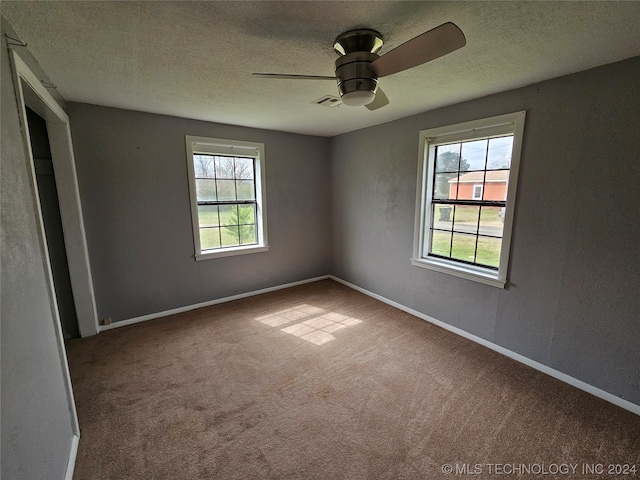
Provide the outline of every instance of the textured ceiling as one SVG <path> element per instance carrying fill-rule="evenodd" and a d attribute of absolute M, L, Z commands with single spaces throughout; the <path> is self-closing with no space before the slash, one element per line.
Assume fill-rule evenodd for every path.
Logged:
<path fill-rule="evenodd" d="M 330 136 L 616 61 L 640 55 L 640 2 L 340 2 L 302 2 L 66 1 L 2 1 L 1 11 L 66 100 L 109 106 L 238 125 L 326 136 Z M 379 80 L 391 104 L 372 113 L 363 107 L 328 108 L 311 103 L 324 95 L 338 95 L 335 83 L 324 81 L 271 80 L 252 78 L 251 72 L 266 72 L 333 75 L 333 38 L 349 29 L 369 27 L 381 32 L 385 40 L 381 54 L 423 32 L 450 20 L 457 24 L 467 36 L 466 47 L 427 64 Z"/>

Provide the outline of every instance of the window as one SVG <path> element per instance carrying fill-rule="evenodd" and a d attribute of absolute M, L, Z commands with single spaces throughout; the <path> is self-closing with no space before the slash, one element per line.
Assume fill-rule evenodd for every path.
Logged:
<path fill-rule="evenodd" d="M 473 185 L 473 197 L 471 197 L 475 200 L 480 200 L 484 197 L 482 197 L 483 193 L 483 184 Z"/>
<path fill-rule="evenodd" d="M 260 143 L 247 142 L 187 136 L 186 142 L 193 229 L 196 260 L 264 251 L 268 250 L 266 222 L 266 210 L 264 176 L 264 145 Z"/>
<path fill-rule="evenodd" d="M 525 115 L 523 111 L 514 113 L 420 132 L 421 154 L 419 165 L 414 248 L 412 264 L 503 288 L 506 281 L 517 176 Z"/>

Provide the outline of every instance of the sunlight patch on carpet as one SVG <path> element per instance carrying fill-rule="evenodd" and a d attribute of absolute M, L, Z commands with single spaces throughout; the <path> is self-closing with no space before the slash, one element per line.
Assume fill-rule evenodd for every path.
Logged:
<path fill-rule="evenodd" d="M 332 312 L 306 304 L 302 304 L 297 306 L 266 315 L 255 318 L 263 324 L 276 328 L 285 326 L 279 330 L 285 333 L 293 335 L 316 345 L 321 345 L 336 339 L 333 333 L 339 330 L 362 323 L 362 320 L 347 316 L 336 312 Z"/>

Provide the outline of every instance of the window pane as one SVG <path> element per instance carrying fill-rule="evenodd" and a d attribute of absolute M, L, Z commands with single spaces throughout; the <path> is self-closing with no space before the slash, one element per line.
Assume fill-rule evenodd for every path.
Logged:
<path fill-rule="evenodd" d="M 215 227 L 213 228 L 200 228 L 200 236 L 201 250 L 206 250 L 220 247 L 220 229 Z"/>
<path fill-rule="evenodd" d="M 220 217 L 220 226 L 238 225 L 238 220 L 237 205 L 219 205 Z"/>
<path fill-rule="evenodd" d="M 478 228 L 479 212 L 480 210 L 478 206 L 470 206 L 456 205 L 454 210 L 453 219 L 454 219 L 453 228 L 454 232 L 459 232 L 476 234 Z"/>
<path fill-rule="evenodd" d="M 216 180 L 200 179 L 196 179 L 196 195 L 198 201 L 216 201 Z"/>
<path fill-rule="evenodd" d="M 438 199 L 443 199 L 456 198 L 456 183 L 454 182 L 450 183 L 450 180 L 457 178 L 457 174 L 453 173 L 439 173 L 435 175 L 434 189 L 433 198 Z"/>
<path fill-rule="evenodd" d="M 499 207 L 487 207 L 483 206 L 481 209 L 481 214 L 478 234 L 498 237 L 502 237 L 503 233 L 503 223 L 502 214 L 503 208 Z"/>
<path fill-rule="evenodd" d="M 236 224 L 243 225 L 256 224 L 256 212 L 255 205 L 238 205 L 238 223 Z"/>
<path fill-rule="evenodd" d="M 216 180 L 217 188 L 218 200 L 223 201 L 235 201 L 236 199 L 235 180 Z"/>
<path fill-rule="evenodd" d="M 431 253 L 447 257 L 451 256 L 450 255 L 451 241 L 451 233 L 442 231 L 434 230 L 432 233 L 432 238 L 430 252 Z"/>
<path fill-rule="evenodd" d="M 476 237 L 475 235 L 460 233 L 452 233 L 452 247 L 451 258 L 462 260 L 469 262 L 473 262 L 475 257 Z"/>
<path fill-rule="evenodd" d="M 480 182 L 481 185 L 484 180 L 484 171 L 474 171 L 472 172 L 463 173 L 458 177 L 452 178 L 450 182 L 451 197 L 452 199 L 467 200 L 473 200 L 474 186 Z"/>
<path fill-rule="evenodd" d="M 511 164 L 511 156 L 513 144 L 513 136 L 509 136 L 505 137 L 493 138 L 489 140 L 489 145 L 487 165 L 487 170 L 500 169 L 509 169 Z"/>
<path fill-rule="evenodd" d="M 239 246 L 239 226 L 227 226 L 221 228 L 222 247 Z"/>
<path fill-rule="evenodd" d="M 451 223 L 453 219 L 453 205 L 447 205 L 433 204 L 433 208 L 434 210 L 432 218 L 434 228 L 449 230 L 451 227 Z"/>
<path fill-rule="evenodd" d="M 463 143 L 461 153 L 462 157 L 469 166 L 468 170 L 485 170 L 485 163 L 488 139 L 483 140 L 478 140 Z"/>
<path fill-rule="evenodd" d="M 436 161 L 435 172 L 459 172 L 459 167 L 460 149 L 461 143 L 456 143 L 458 144 L 442 145 L 436 147 Z"/>
<path fill-rule="evenodd" d="M 236 184 L 237 198 L 239 200 L 255 200 L 255 188 L 253 180 L 236 180 Z"/>
<path fill-rule="evenodd" d="M 509 170 L 494 170 L 486 172 L 486 182 L 484 188 L 484 200 L 494 200 L 505 201 L 507 196 L 509 172 Z"/>
<path fill-rule="evenodd" d="M 204 227 L 219 226 L 218 210 L 218 206 L 212 205 L 199 205 L 198 208 L 198 219 L 200 227 Z"/>
<path fill-rule="evenodd" d="M 234 177 L 234 157 L 228 157 L 216 156 L 215 158 L 216 178 L 233 179 Z"/>
<path fill-rule="evenodd" d="M 256 225 L 245 225 L 239 227 L 240 237 L 240 244 L 243 245 L 253 244 L 257 243 L 256 229 Z"/>
<path fill-rule="evenodd" d="M 479 236 L 478 239 L 478 244 L 476 262 L 485 265 L 497 268 L 499 267 L 500 259 L 500 254 L 502 239 Z"/>
<path fill-rule="evenodd" d="M 214 178 L 214 157 L 210 155 L 205 155 L 193 154 L 194 166 L 194 172 L 196 178 Z"/>
<path fill-rule="evenodd" d="M 235 158 L 235 178 L 249 180 L 254 179 L 254 159 L 250 158 Z"/>

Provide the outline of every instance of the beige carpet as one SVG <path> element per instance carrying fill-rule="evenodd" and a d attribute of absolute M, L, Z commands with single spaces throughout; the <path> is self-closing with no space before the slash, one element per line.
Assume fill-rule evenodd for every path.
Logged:
<path fill-rule="evenodd" d="M 636 416 L 487 349 L 331 281 L 327 280 L 109 331 L 94 337 L 69 341 L 67 347 L 81 430 L 81 437 L 74 479 L 173 479 L 323 479 L 554 478 L 640 478 L 640 471 L 632 475 L 607 475 L 610 464 L 633 464 L 640 470 L 640 417 Z"/>

